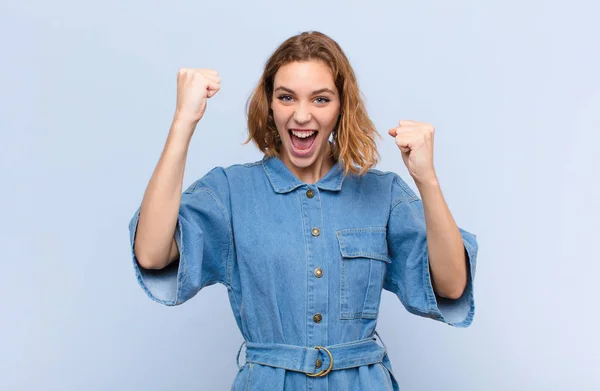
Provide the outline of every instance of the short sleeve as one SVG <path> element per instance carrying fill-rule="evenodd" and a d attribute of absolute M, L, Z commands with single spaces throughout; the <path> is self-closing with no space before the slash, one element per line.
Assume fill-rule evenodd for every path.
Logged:
<path fill-rule="evenodd" d="M 193 297 L 204 287 L 218 283 L 228 285 L 227 270 L 232 249 L 232 242 L 228 188 L 226 176 L 222 168 L 217 167 L 191 185 L 182 194 L 174 238 L 179 250 L 179 259 L 161 270 L 145 269 L 139 265 L 134 250 L 136 232 L 139 218 L 140 208 L 134 214 L 129 224 L 130 245 L 135 275 L 139 284 L 151 300 L 169 306 L 180 305 Z"/>
<path fill-rule="evenodd" d="M 388 223 L 388 248 L 392 262 L 388 265 L 383 288 L 394 293 L 409 312 L 417 315 L 434 319 L 456 327 L 467 327 L 472 323 L 475 309 L 473 285 L 476 267 L 476 261 L 478 250 L 476 235 L 458 227 L 462 237 L 467 261 L 467 285 L 461 297 L 456 299 L 449 299 L 438 296 L 433 289 L 430 272 L 429 258 L 427 245 L 425 217 L 422 201 L 398 175 L 395 182 L 396 189 Z"/>

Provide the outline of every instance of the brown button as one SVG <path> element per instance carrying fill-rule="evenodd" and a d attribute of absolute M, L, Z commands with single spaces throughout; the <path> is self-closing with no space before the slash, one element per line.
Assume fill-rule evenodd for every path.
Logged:
<path fill-rule="evenodd" d="M 313 319 L 315 323 L 319 323 L 322 319 L 322 315 L 320 313 L 316 313 L 313 317 Z"/>
<path fill-rule="evenodd" d="M 320 229 L 318 228 L 313 228 L 312 230 L 312 234 L 315 238 L 316 237 L 320 235 Z"/>
<path fill-rule="evenodd" d="M 323 270 L 319 267 L 318 267 L 314 270 L 314 274 L 317 278 L 321 278 L 323 274 Z"/>
<path fill-rule="evenodd" d="M 309 198 L 313 198 L 314 196 L 314 191 L 311 189 L 309 189 L 308 191 L 307 189 L 306 196 Z"/>
<path fill-rule="evenodd" d="M 322 365 L 322 361 L 321 359 L 317 359 L 316 364 L 316 368 L 320 368 Z"/>

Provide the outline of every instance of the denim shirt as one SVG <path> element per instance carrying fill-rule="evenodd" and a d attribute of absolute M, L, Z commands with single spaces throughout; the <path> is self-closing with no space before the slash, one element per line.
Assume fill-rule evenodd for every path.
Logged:
<path fill-rule="evenodd" d="M 468 275 L 467 287 L 459 299 L 447 299 L 436 295 L 431 282 L 423 205 L 421 200 L 398 174 L 372 169 L 362 176 L 344 175 L 339 162 L 316 184 L 307 184 L 298 179 L 278 157 L 265 157 L 260 161 L 213 169 L 183 192 L 174 236 L 180 252 L 179 260 L 161 270 L 147 270 L 140 267 L 133 251 L 139 208 L 129 224 L 131 250 L 137 281 L 150 299 L 167 306 L 179 305 L 191 299 L 204 287 L 217 283 L 226 285 L 232 312 L 246 343 L 292 345 L 304 347 L 329 346 L 374 337 L 382 289 L 393 292 L 410 313 L 458 327 L 469 327 L 474 317 L 473 283 L 478 249 L 475 235 L 459 227 L 467 255 Z M 309 377 L 303 372 L 251 362 L 240 365 L 231 390 L 399 390 L 389 358 L 386 353 L 381 362 L 333 371 L 322 377 Z"/>

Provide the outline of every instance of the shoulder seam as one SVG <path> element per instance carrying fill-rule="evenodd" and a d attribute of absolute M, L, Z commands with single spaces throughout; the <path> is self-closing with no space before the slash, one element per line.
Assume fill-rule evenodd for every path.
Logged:
<path fill-rule="evenodd" d="M 366 174 L 371 174 L 379 176 L 386 176 L 391 174 L 394 175 L 398 175 L 393 172 L 389 171 L 384 171 L 377 169 L 372 169 L 374 168 L 367 170 Z"/>
<path fill-rule="evenodd" d="M 404 194 L 410 198 L 406 200 L 401 197 L 398 197 L 393 201 L 391 211 L 398 205 L 402 203 L 411 203 L 419 200 L 419 198 L 416 194 L 401 177 L 398 173 L 394 173 L 394 182 L 403 190 Z"/>
<path fill-rule="evenodd" d="M 226 170 L 236 167 L 252 167 L 257 166 L 262 164 L 262 160 L 257 161 L 244 163 L 238 163 L 230 165 L 223 168 Z"/>

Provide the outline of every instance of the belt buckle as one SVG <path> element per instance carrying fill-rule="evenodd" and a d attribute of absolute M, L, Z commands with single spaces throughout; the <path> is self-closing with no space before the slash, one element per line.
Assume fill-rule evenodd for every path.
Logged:
<path fill-rule="evenodd" d="M 330 351 L 326 348 L 322 346 L 315 346 L 314 348 L 319 350 L 323 350 L 328 354 L 330 361 L 328 368 L 323 370 L 315 374 L 307 373 L 305 372 L 306 375 L 310 377 L 323 377 L 327 375 L 331 370 L 334 362 L 333 357 Z"/>

